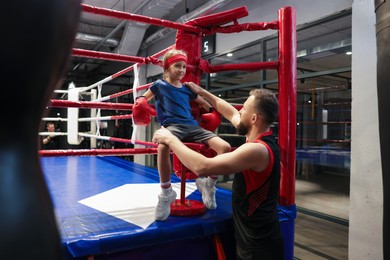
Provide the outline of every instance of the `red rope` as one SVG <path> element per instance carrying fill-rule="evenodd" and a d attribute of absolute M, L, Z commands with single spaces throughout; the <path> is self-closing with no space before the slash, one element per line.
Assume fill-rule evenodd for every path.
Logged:
<path fill-rule="evenodd" d="M 131 56 L 112 53 L 102 52 L 73 48 L 72 51 L 72 55 L 75 56 L 92 58 L 108 60 L 123 62 L 146 63 L 145 62 L 145 58 L 140 57 L 136 56 Z"/>
<path fill-rule="evenodd" d="M 132 93 L 133 91 L 133 89 L 129 89 L 125 90 L 121 92 L 116 93 L 109 96 L 110 99 L 121 96 Z M 143 85 L 141 86 L 136 88 L 137 91 L 145 89 L 148 89 L 152 83 L 147 83 L 149 84 Z"/>
<path fill-rule="evenodd" d="M 118 110 L 132 110 L 133 104 L 121 103 L 96 102 L 86 101 L 75 101 L 61 100 L 53 99 L 49 101 L 48 106 L 51 107 L 58 107 L 67 108 L 71 107 L 76 108 L 95 108 L 99 109 Z"/>
<path fill-rule="evenodd" d="M 71 150 L 67 149 L 57 150 L 41 150 L 38 152 L 40 156 L 47 157 L 70 156 L 122 156 L 138 154 L 157 154 L 157 148 L 131 148 L 127 149 L 75 149 Z"/>
<path fill-rule="evenodd" d="M 200 28 L 184 24 L 174 22 L 166 20 L 155 18 L 134 14 L 118 11 L 110 9 L 96 7 L 84 4 L 81 4 L 82 8 L 82 11 L 105 16 L 117 18 L 125 20 L 129 20 L 136 21 L 159 26 L 162 26 L 179 30 L 186 31 L 194 33 L 198 33 L 202 30 Z"/>

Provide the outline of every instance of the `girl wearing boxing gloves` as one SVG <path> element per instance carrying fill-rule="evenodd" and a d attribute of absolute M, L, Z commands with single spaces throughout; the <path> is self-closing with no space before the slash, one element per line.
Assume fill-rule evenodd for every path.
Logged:
<path fill-rule="evenodd" d="M 158 123 L 168 129 L 178 138 L 184 142 L 191 142 L 204 143 L 218 154 L 220 154 L 231 151 L 231 145 L 219 137 L 213 132 L 220 123 L 220 116 L 216 112 L 212 112 L 212 106 L 204 99 L 200 96 L 192 92 L 186 85 L 180 82 L 186 74 L 187 58 L 186 53 L 180 50 L 172 49 L 165 54 L 163 60 L 164 72 L 163 79 L 156 80 L 142 97 L 137 98 L 132 113 L 138 113 L 134 109 L 137 110 L 139 105 L 146 108 L 147 101 L 154 99 Z M 170 214 L 170 204 L 175 201 L 177 195 L 171 186 L 171 174 L 170 147 L 164 144 L 158 144 L 158 169 L 161 187 L 161 192 L 158 196 L 159 200 L 155 210 L 155 219 L 159 221 L 166 220 Z M 202 194 L 202 198 L 203 202 L 208 209 L 213 209 L 217 208 L 215 196 L 215 186 L 217 179 L 216 175 L 204 178 L 198 178 L 196 181 L 197 188 Z M 204 120 L 202 126 L 199 125 L 197 120 L 192 116 L 190 101 L 196 102 L 201 107 L 210 113 L 202 115 Z"/>

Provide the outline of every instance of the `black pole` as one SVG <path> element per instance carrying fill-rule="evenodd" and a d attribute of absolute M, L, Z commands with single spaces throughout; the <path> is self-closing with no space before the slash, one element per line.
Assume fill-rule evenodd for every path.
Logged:
<path fill-rule="evenodd" d="M 76 33 L 81 11 L 81 0 L 23 0 L 21 1 L 3 1 L 0 13 L 3 39 L 0 43 L 0 54 L 2 66 L 1 96 L 0 109 L 2 113 L 0 141 L 0 259 L 35 259 L 52 260 L 63 259 L 64 255 L 62 249 L 60 233 L 57 225 L 52 201 L 42 171 L 38 154 L 38 135 L 45 109 L 51 95 L 66 71 Z"/>
<path fill-rule="evenodd" d="M 389 118 L 390 104 L 390 53 L 390 2 L 385 0 L 375 0 L 376 23 L 377 57 L 377 84 L 378 102 L 379 124 L 380 147 L 381 155 L 383 186 L 383 247 L 384 259 L 388 259 L 390 256 L 389 240 L 390 242 L 389 231 L 389 209 L 388 200 L 390 185 L 390 180 L 388 175 L 390 174 L 390 122 Z"/>

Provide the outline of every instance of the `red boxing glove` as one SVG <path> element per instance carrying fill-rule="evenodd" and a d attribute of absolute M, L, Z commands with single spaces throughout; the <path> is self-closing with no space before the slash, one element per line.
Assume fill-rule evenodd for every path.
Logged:
<path fill-rule="evenodd" d="M 144 96 L 141 96 L 137 97 L 134 105 L 132 109 L 133 111 L 132 115 L 133 117 L 134 124 L 142 126 L 144 126 L 148 125 L 151 121 L 151 117 L 155 117 L 156 115 L 156 111 L 152 106 L 148 104 L 147 98 Z"/>
<path fill-rule="evenodd" d="M 201 115 L 200 120 L 201 118 L 199 125 L 203 128 L 212 132 L 216 130 L 221 123 L 221 117 L 219 113 L 213 109 L 211 107 L 211 112 L 207 113 Z"/>

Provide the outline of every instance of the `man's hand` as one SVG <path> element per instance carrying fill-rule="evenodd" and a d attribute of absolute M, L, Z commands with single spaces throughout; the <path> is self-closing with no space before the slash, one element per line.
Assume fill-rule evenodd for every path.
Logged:
<path fill-rule="evenodd" d="M 176 137 L 169 131 L 169 130 L 163 127 L 162 127 L 156 131 L 153 136 L 152 141 L 156 143 L 169 145 L 168 144 L 169 140 Z"/>
<path fill-rule="evenodd" d="M 190 88 L 193 93 L 198 94 L 204 89 L 193 82 L 185 82 L 184 84 Z"/>

